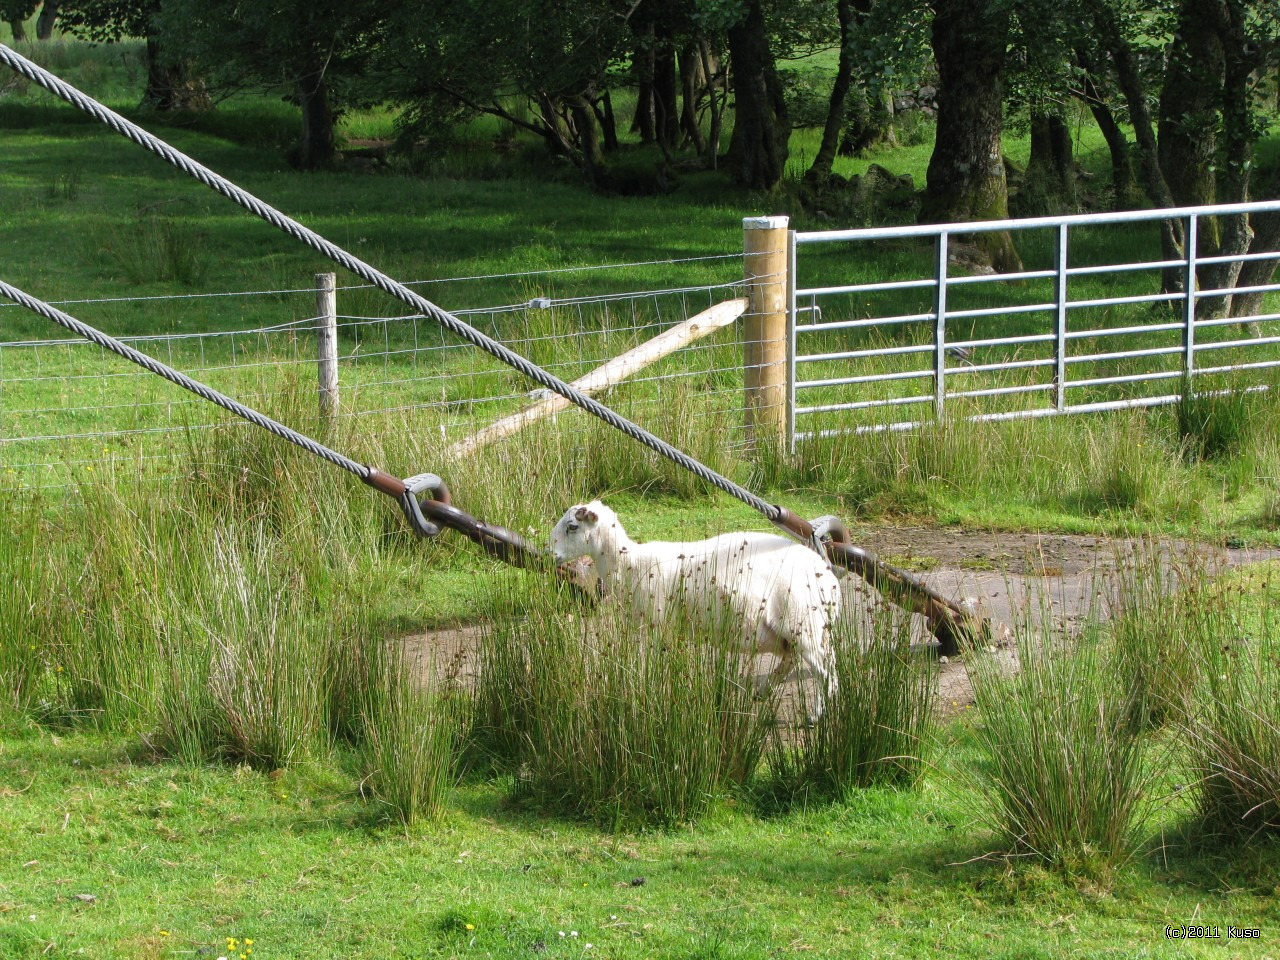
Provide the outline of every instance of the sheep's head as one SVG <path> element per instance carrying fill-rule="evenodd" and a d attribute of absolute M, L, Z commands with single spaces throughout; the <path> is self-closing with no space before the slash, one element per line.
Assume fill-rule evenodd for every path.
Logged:
<path fill-rule="evenodd" d="M 551 534 L 551 546 L 556 563 L 564 563 L 582 556 L 598 556 L 600 548 L 599 530 L 616 521 L 616 516 L 598 500 L 585 504 L 579 504 L 569 508 L 556 524 Z"/>

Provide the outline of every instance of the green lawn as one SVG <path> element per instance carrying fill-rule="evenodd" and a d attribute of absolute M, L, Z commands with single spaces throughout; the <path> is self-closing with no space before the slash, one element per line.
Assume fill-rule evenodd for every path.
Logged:
<path fill-rule="evenodd" d="M 94 348 L 0 348 L 5 436 L 48 434 L 35 457 L 72 485 L 35 497 L 17 488 L 16 444 L 1 444 L 0 623 L 0 957 L 189 958 L 583 957 L 736 960 L 783 957 L 1280 957 L 1280 870 L 1274 839 L 1237 846 L 1195 833 L 1185 760 L 1147 760 L 1155 809 L 1138 822 L 1138 855 L 1117 867 L 1075 873 L 997 854 L 1008 844 L 981 825 L 992 804 L 970 775 L 986 765 L 976 710 L 943 725 L 917 788 L 851 790 L 842 800 L 781 804 L 758 782 L 715 798 L 699 823 L 663 829 L 607 829 L 538 809 L 505 777 L 468 773 L 438 819 L 403 829 L 373 795 L 365 759 L 327 724 L 362 722 L 340 682 L 388 638 L 491 617 L 504 585 L 529 583 L 455 538 L 413 541 L 391 502 L 257 431 L 184 429 L 208 423 L 151 380 L 121 375 Z M 801 514 L 1023 528 L 1280 542 L 1280 399 L 1255 394 L 1157 412 L 968 427 L 958 423 L 805 445 L 795 457 L 746 457 L 738 444 L 736 345 L 728 338 L 699 356 L 707 370 L 611 394 L 609 399 L 708 463 Z M 396 277 L 415 280 L 484 277 L 421 288 L 449 309 L 723 283 L 738 277 L 741 217 L 790 211 L 803 229 L 818 225 L 789 195 L 742 196 L 717 173 L 685 174 L 671 196 L 598 198 L 533 154 L 495 158 L 482 124 L 452 157 L 434 158 L 430 175 L 289 172 L 279 159 L 294 122 L 283 105 L 244 98 L 187 127 L 143 120 L 173 143 Z M 192 299 L 199 292 L 308 290 L 321 260 L 118 138 L 30 90 L 0 101 L 0 255 L 6 280 L 46 300 L 97 300 L 67 309 L 115 334 L 206 333 L 289 322 L 310 316 L 309 294 Z M 574 413 L 448 470 L 460 506 L 540 540 L 567 503 L 606 495 L 639 539 L 691 539 L 724 529 L 765 527 L 759 517 Z M 522 386 L 483 361 L 390 356 L 413 341 L 406 331 L 345 342 L 349 388 L 363 404 L 410 408 L 343 419 L 327 438 L 344 452 L 402 475 L 439 468 L 441 443 L 508 410 Z M 280 712 L 297 716 L 319 682 L 330 699 L 295 758 L 278 770 L 219 760 L 221 745 L 183 766 L 155 752 L 158 734 L 209 719 L 180 709 L 229 676 L 247 702 L 281 685 L 275 670 L 290 678 Z M 237 342 L 171 344 L 162 355 L 288 422 L 316 427 L 306 339 Z M 636 329 L 578 339 L 568 357 L 555 355 L 556 338 L 599 317 L 565 309 L 500 330 L 572 375 L 674 318 L 667 300 L 640 309 Z M 40 48 L 51 67 L 128 111 L 137 92 L 121 79 L 137 49 L 66 44 Z M 1257 607 L 1274 608 L 1273 567 L 1237 588 L 1247 614 L 1205 629 L 1227 647 L 1259 634 Z M 847 175 L 874 161 L 922 180 L 929 147 L 919 143 L 838 166 Z M 481 400 L 460 413 L 419 410 L 433 365 L 449 375 L 444 400 Z M 49 336 L 46 322 L 2 307 L 2 342 Z M 339 310 L 357 317 L 403 313 L 385 297 L 351 290 Z M 891 276 L 909 251 L 892 247 L 851 268 L 865 277 Z M 1221 939 L 1169 940 L 1174 924 L 1209 924 Z M 135 436 L 94 433 L 174 426 L 151 451 Z M 352 134 L 378 136 L 388 117 L 373 113 L 354 120 Z M 1091 131 L 1080 143 L 1086 165 L 1106 166 Z M 794 156 L 813 150 L 813 131 L 798 131 Z M 1226 939 L 1239 927 L 1260 929 L 1260 939 Z M 360 680 L 376 696 L 373 668 Z"/>
<path fill-rule="evenodd" d="M 466 782 L 442 822 L 404 831 L 377 824 L 377 809 L 356 796 L 354 779 L 330 765 L 302 765 L 276 778 L 247 769 L 186 769 L 138 755 L 133 739 L 33 731 L 0 743 L 0 801 L 7 827 L 0 842 L 0 951 L 5 957 L 170 957 L 227 955 L 225 937 L 252 938 L 254 958 L 509 957 L 765 958 L 778 956 L 1017 957 L 1275 957 L 1280 917 L 1274 894 L 1280 879 L 1272 846 L 1233 856 L 1191 853 L 1163 831 L 1176 827 L 1176 801 L 1150 827 L 1149 850 L 1108 885 L 1068 881 L 1037 866 L 985 857 L 991 839 L 973 825 L 975 795 L 955 787 L 944 774 L 971 750 L 964 723 L 947 730 L 940 766 L 918 793 L 871 789 L 833 806 L 771 814 L 728 802 L 696 829 L 610 834 L 510 804 L 497 783 Z M 1223 939 L 1189 942 L 1166 940 L 1166 923 L 1218 925 Z M 1226 940 L 1228 925 L 1261 928 L 1258 941 Z"/>

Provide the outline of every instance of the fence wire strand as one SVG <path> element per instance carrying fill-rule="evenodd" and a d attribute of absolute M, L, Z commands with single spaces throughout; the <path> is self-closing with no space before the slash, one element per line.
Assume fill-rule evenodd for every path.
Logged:
<path fill-rule="evenodd" d="M 6 46 L 0 44 L 0 60 L 28 79 L 92 116 L 140 146 L 150 150 L 190 176 L 357 275 L 430 317 L 443 327 L 686 470 L 756 510 L 771 521 L 782 518 L 782 510 L 563 381 L 328 240 L 149 133 Z M 350 470 L 349 466 L 331 458 L 340 456 L 324 447 L 331 462 Z"/>

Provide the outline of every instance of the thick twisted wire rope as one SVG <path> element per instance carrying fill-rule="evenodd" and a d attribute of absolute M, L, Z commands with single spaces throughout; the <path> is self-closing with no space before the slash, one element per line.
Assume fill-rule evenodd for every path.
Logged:
<path fill-rule="evenodd" d="M 783 515 L 781 510 L 568 384 L 306 227 L 131 122 L 4 45 L 0 43 L 0 61 L 49 92 L 93 116 L 123 136 L 159 156 L 202 183 L 388 293 L 405 302 L 446 329 L 673 462 L 753 508 L 774 522 Z"/>
<path fill-rule="evenodd" d="M 206 400 L 211 402 L 349 472 L 367 482 L 371 472 L 369 468 L 278 422 L 269 417 L 239 403 L 233 399 L 55 308 L 0 279 L 0 294 L 88 340 L 125 358 Z"/>

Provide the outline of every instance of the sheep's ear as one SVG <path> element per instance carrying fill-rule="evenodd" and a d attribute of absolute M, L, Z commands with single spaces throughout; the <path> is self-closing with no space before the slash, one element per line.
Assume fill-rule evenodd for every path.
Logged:
<path fill-rule="evenodd" d="M 598 520 L 598 515 L 587 506 L 581 506 L 576 509 L 574 516 L 577 521 L 595 524 Z"/>

